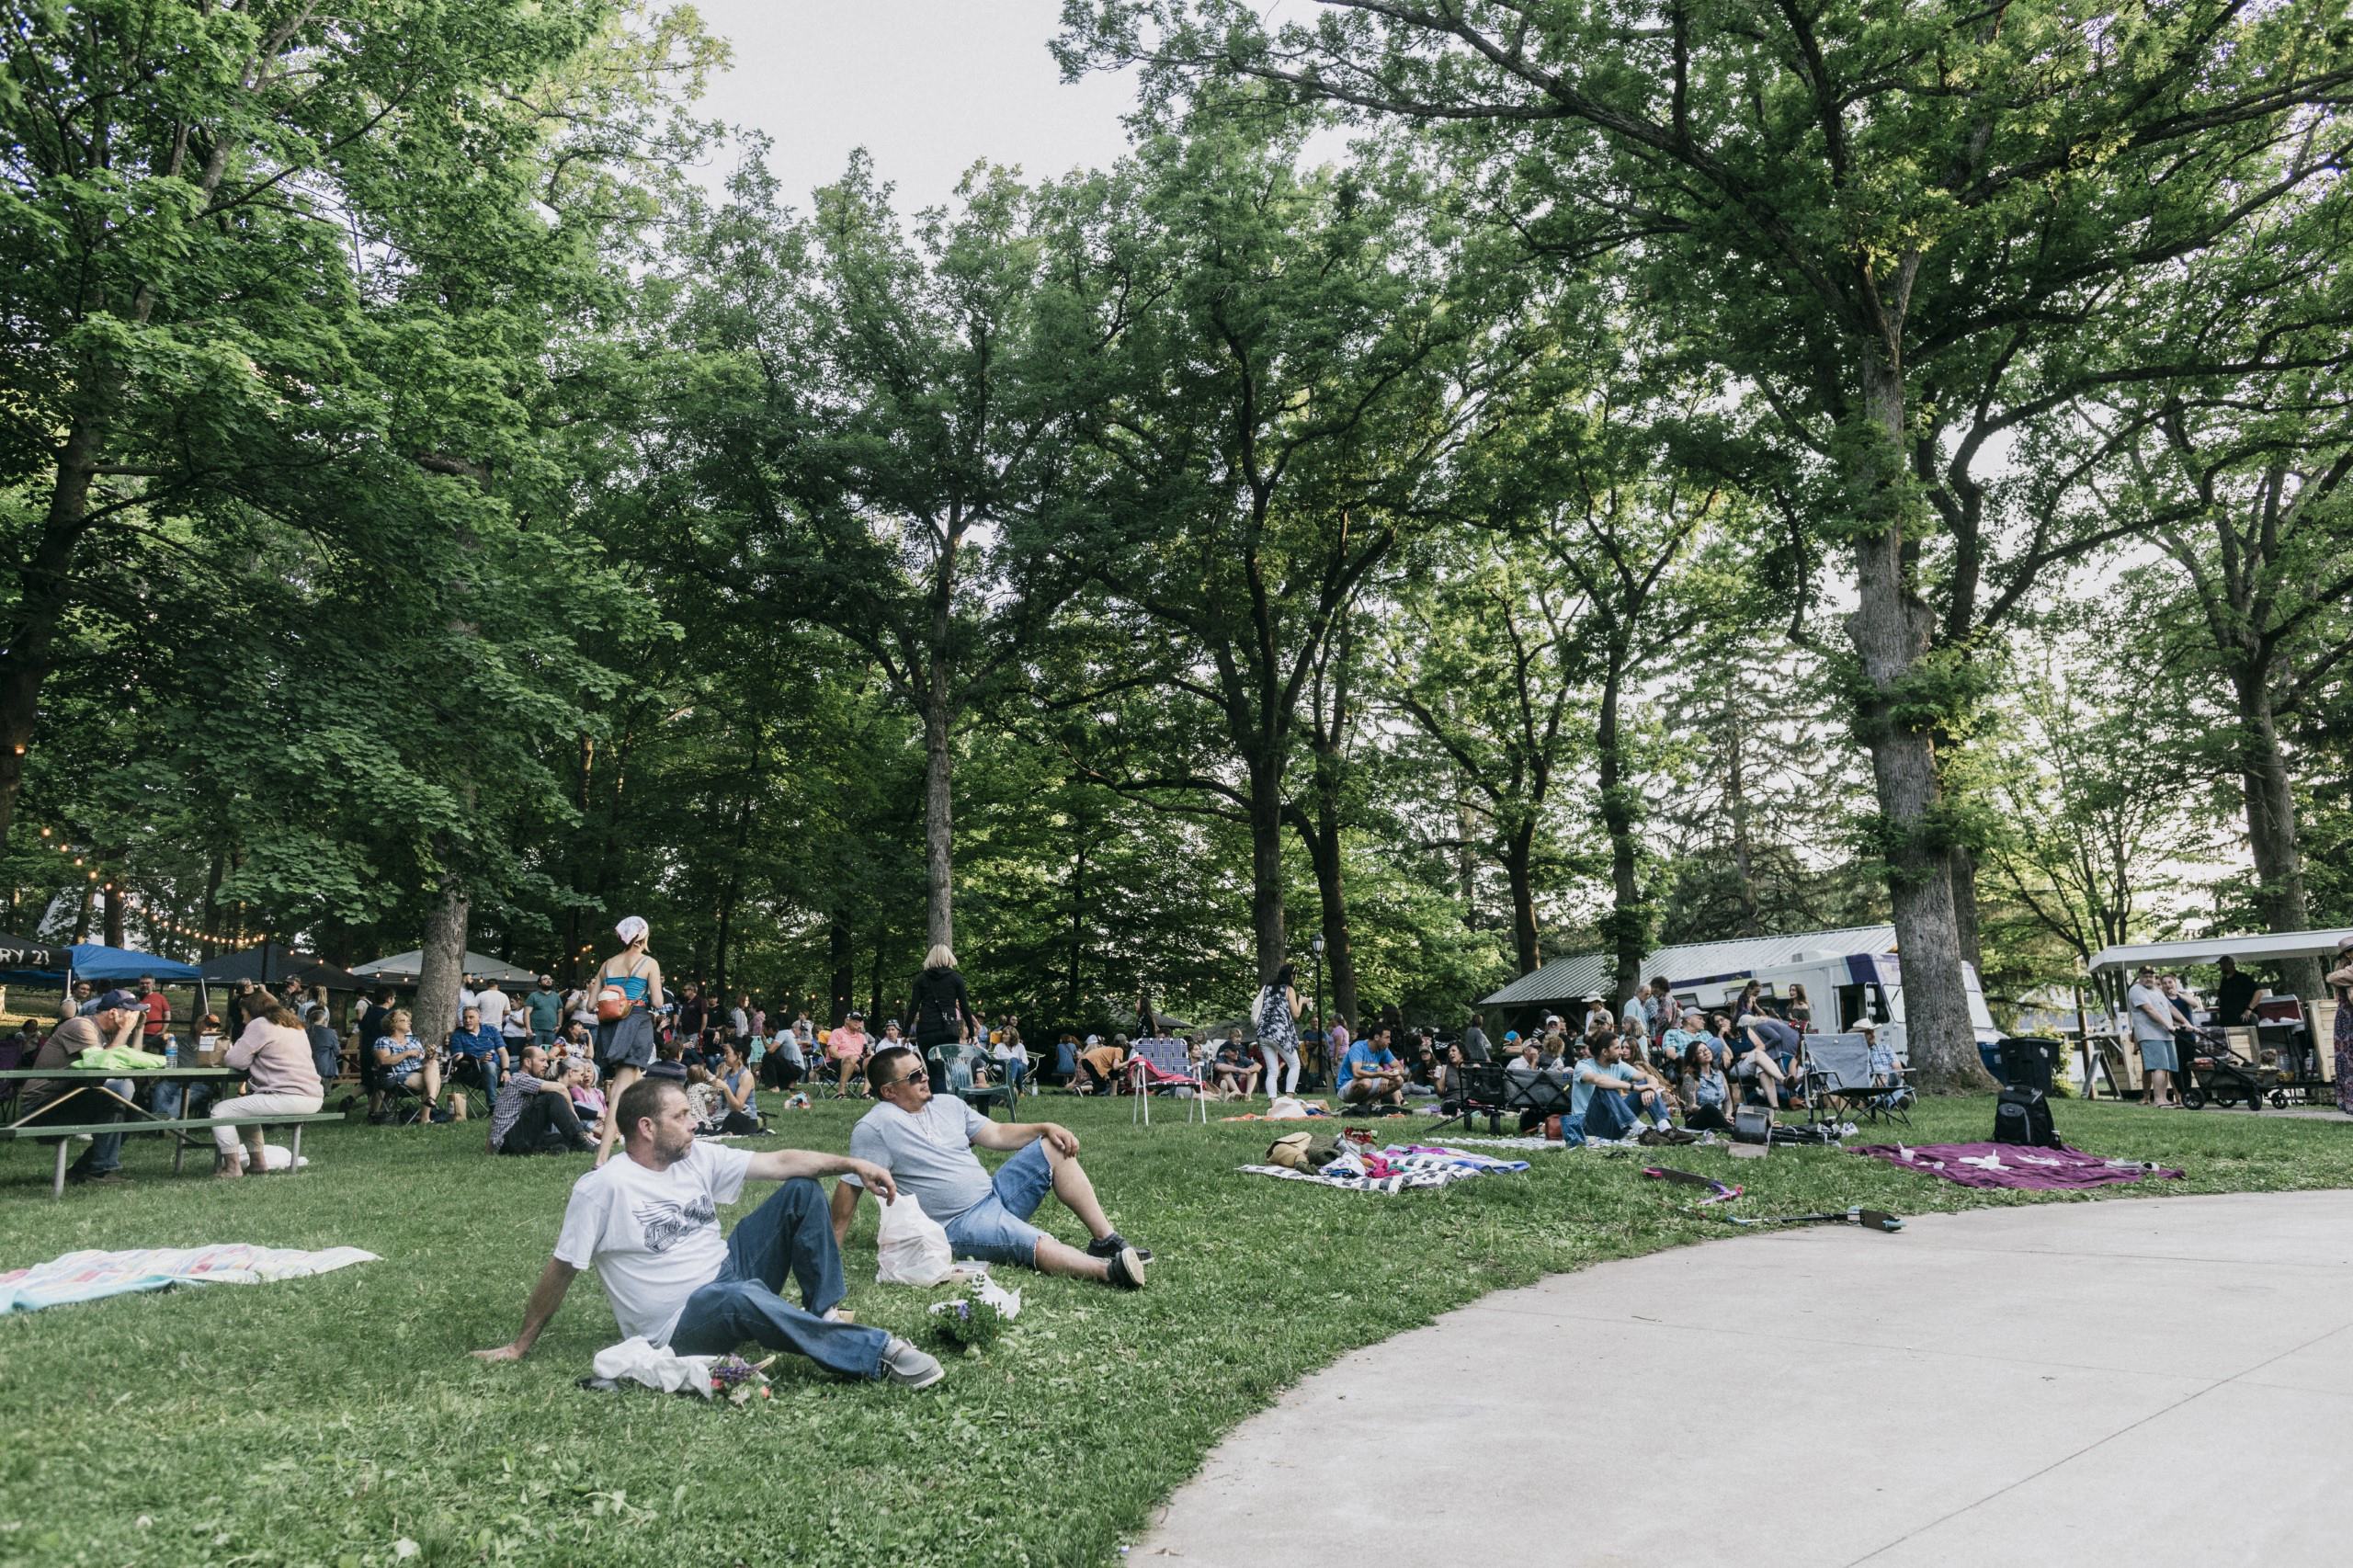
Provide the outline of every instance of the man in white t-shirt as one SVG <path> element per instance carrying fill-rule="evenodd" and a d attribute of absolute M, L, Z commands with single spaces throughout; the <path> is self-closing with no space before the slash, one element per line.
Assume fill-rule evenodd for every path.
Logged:
<path fill-rule="evenodd" d="M 647 1076 L 630 1085 L 615 1108 L 626 1154 L 582 1176 L 573 1188 L 553 1255 L 529 1299 L 521 1330 L 510 1345 L 474 1353 L 484 1361 L 519 1360 L 529 1351 L 582 1267 L 595 1266 L 623 1334 L 685 1355 L 720 1355 L 746 1341 L 802 1355 L 839 1375 L 925 1388 L 945 1375 L 938 1360 L 900 1337 L 839 1319 L 835 1311 L 846 1292 L 839 1255 L 817 1176 L 847 1174 L 890 1203 L 897 1194 L 888 1173 L 863 1160 L 796 1150 L 747 1151 L 696 1142 L 694 1117 L 681 1085 L 672 1080 Z M 746 1179 L 784 1184 L 722 1239 L 716 1209 L 737 1199 Z M 799 1281 L 804 1306 L 795 1308 L 779 1294 L 788 1275 Z"/>
<path fill-rule="evenodd" d="M 2174 1109 L 2180 1104 L 2172 1095 L 2174 1074 L 2179 1071 L 2177 1030 L 2189 1028 L 2189 1020 L 2162 989 L 2154 966 L 2142 965 L 2128 994 L 2131 1032 L 2143 1062 L 2146 1104 Z"/>
<path fill-rule="evenodd" d="M 1141 1289 L 1151 1254 L 1128 1243 L 1109 1223 L 1076 1156 L 1077 1139 L 1059 1124 L 996 1123 L 955 1096 L 934 1096 L 926 1064 L 914 1050 L 903 1045 L 879 1049 L 868 1064 L 868 1078 L 879 1103 L 857 1123 L 851 1138 L 853 1173 L 835 1185 L 832 1206 L 834 1240 L 846 1239 L 862 1190 L 870 1188 L 888 1198 L 891 1187 L 876 1187 L 865 1173 L 881 1167 L 944 1229 L 955 1256 L 1035 1268 L 1044 1273 L 1099 1280 L 1124 1289 Z M 1028 1221 L 1049 1192 L 1086 1225 L 1093 1240 L 1084 1252 L 1046 1234 Z M 1015 1152 L 994 1174 L 983 1167 L 972 1152 L 975 1147 Z"/>
<path fill-rule="evenodd" d="M 512 1003 L 494 977 L 487 980 L 477 994 L 475 1002 L 480 1011 L 483 1024 L 494 1030 L 502 1031 Z"/>

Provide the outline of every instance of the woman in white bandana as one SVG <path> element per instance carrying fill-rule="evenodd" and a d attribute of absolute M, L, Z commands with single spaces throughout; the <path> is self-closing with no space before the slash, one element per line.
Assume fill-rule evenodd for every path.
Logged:
<path fill-rule="evenodd" d="M 665 1006 L 660 966 L 646 951 L 650 928 L 642 917 L 631 915 L 620 920 L 615 931 L 626 946 L 601 966 L 588 986 L 597 1012 L 596 1059 L 606 1078 L 608 1107 L 618 1107 L 621 1094 L 654 1059 L 655 1043 L 654 1014 Z M 600 1127 L 596 1165 L 604 1165 L 620 1134 L 609 1112 Z"/>

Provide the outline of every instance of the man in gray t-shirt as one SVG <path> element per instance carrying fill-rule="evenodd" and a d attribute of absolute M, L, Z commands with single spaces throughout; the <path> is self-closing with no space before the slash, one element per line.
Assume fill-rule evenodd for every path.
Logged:
<path fill-rule="evenodd" d="M 2178 1068 L 2176 1029 L 2189 1028 L 2188 1018 L 2161 988 L 2153 966 L 2143 965 L 2127 994 L 2132 1036 L 2142 1058 L 2147 1105 L 2165 1107 L 2171 1101 L 2172 1078 Z"/>
<path fill-rule="evenodd" d="M 926 1214 L 942 1224 L 956 1256 L 1030 1267 L 1047 1273 L 1101 1280 L 1126 1289 L 1141 1289 L 1151 1253 L 1131 1245 L 1111 1227 L 1077 1159 L 1077 1139 L 1056 1123 L 995 1123 L 956 1096 L 934 1096 L 926 1065 L 915 1051 L 901 1044 L 876 1051 L 866 1071 L 878 1104 L 854 1127 L 851 1157 L 883 1168 L 903 1195 L 916 1199 Z M 1083 1252 L 1047 1235 L 1028 1221 L 1049 1191 L 1086 1226 L 1093 1239 Z M 845 1176 L 835 1187 L 830 1210 L 837 1246 L 846 1240 L 864 1189 L 856 1176 Z M 1013 1153 L 993 1175 L 974 1156 L 976 1147 Z"/>

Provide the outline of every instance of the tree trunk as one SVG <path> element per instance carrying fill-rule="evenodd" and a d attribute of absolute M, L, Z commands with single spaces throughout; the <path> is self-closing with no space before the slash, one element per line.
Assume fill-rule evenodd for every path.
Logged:
<path fill-rule="evenodd" d="M 1066 1020 L 1076 1020 L 1081 1004 L 1087 859 L 1087 846 L 1083 832 L 1078 839 L 1071 877 L 1071 921 L 1064 995 L 1063 1015 Z"/>
<path fill-rule="evenodd" d="M 1615 956 L 1613 1008 L 1621 1008 L 1642 983 L 1641 965 L 1648 950 L 1648 914 L 1640 891 L 1636 828 L 1640 812 L 1634 791 L 1626 784 L 1620 717 L 1623 676 L 1622 657 L 1614 650 L 1602 694 L 1596 733 L 1600 804 L 1610 848 L 1613 908 L 1601 923 Z"/>
<path fill-rule="evenodd" d="M 446 869 L 438 875 L 438 892 L 426 918 L 413 1025 L 420 1042 L 429 1050 L 437 1048 L 455 1028 L 468 934 L 470 902 L 460 875 Z"/>
<path fill-rule="evenodd" d="M 77 945 L 87 942 L 90 930 L 93 885 L 85 881 L 75 889 L 76 909 L 73 942 Z"/>
<path fill-rule="evenodd" d="M 1726 763 L 1725 801 L 1733 834 L 1732 849 L 1741 915 L 1739 931 L 1744 937 L 1763 935 L 1759 899 L 1756 884 L 1749 801 L 1745 791 L 1745 728 L 1740 716 L 1728 699 L 1724 737 Z"/>
<path fill-rule="evenodd" d="M 1253 858 L 1253 922 L 1259 985 L 1268 984 L 1287 957 L 1282 855 L 1281 772 L 1279 761 L 1258 756 L 1250 760 L 1251 794 L 1249 816 Z"/>
<path fill-rule="evenodd" d="M 881 985 L 886 932 L 878 930 L 871 954 L 870 972 L 870 993 L 866 1013 L 870 1030 L 880 1030 L 880 1021 L 883 1017 Z"/>
<path fill-rule="evenodd" d="M 126 905 L 122 891 L 117 887 L 108 887 L 103 890 L 102 898 L 104 939 L 107 945 L 118 949 L 127 949 Z"/>
<path fill-rule="evenodd" d="M 845 919 L 837 915 L 830 923 L 828 935 L 830 978 L 829 1017 L 828 1028 L 839 1027 L 852 1006 L 851 994 L 855 982 L 852 934 Z"/>
<path fill-rule="evenodd" d="M 1533 973 L 1541 965 L 1540 932 L 1533 903 L 1532 880 L 1532 846 L 1535 827 L 1532 822 L 1514 827 L 1505 840 L 1501 858 L 1509 891 L 1517 975 Z"/>
<path fill-rule="evenodd" d="M 1902 442 L 1905 410 L 1899 367 L 1870 353 L 1863 364 L 1864 406 L 1880 439 L 1870 453 L 1848 457 L 1847 488 L 1871 511 L 1855 541 L 1858 604 L 1845 624 L 1861 664 L 1866 691 L 1859 703 L 1859 729 L 1871 755 L 1902 967 L 1906 1048 L 1916 1082 L 1933 1090 L 1982 1090 L 1992 1085 L 1978 1053 L 1967 1002 L 1948 848 L 1934 833 L 1940 790 L 1929 733 L 1896 718 L 1895 710 L 1929 645 L 1930 614 L 1907 583 L 1904 568 Z"/>
<path fill-rule="evenodd" d="M 1983 972 L 1978 889 L 1979 867 L 1973 853 L 1967 845 L 1956 844 L 1950 847 L 1949 874 L 1951 881 L 1956 926 L 1961 957 Z"/>
<path fill-rule="evenodd" d="M 926 884 L 926 946 L 953 945 L 952 898 L 952 807 L 950 787 L 952 766 L 951 739 L 944 672 L 936 659 L 924 715 L 926 751 L 925 798 L 925 836 Z"/>
<path fill-rule="evenodd" d="M 1331 1013 L 1352 1021 L 1358 1020 L 1358 982 L 1353 961 L 1340 855 L 1340 838 L 1336 805 L 1324 797 L 1319 786 L 1316 819 L 1312 821 L 1302 812 L 1293 819 L 1308 848 L 1317 885 L 1322 926 L 1332 978 Z"/>
<path fill-rule="evenodd" d="M 2256 873 L 2258 906 L 2268 932 L 2293 932 L 2310 929 L 2309 901 L 2301 856 L 2300 829 L 2289 767 L 2279 743 L 2267 672 L 2259 669 L 2241 674 L 2234 682 L 2240 722 L 2239 754 L 2248 841 Z M 2314 959 L 2281 960 L 2283 978 L 2298 996 L 2309 999 L 2323 995 L 2322 965 Z"/>

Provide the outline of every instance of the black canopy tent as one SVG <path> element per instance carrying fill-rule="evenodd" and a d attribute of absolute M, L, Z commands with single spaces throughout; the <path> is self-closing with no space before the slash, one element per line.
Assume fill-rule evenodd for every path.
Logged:
<path fill-rule="evenodd" d="M 207 984 L 251 981 L 271 987 L 291 979 L 328 990 L 358 992 L 368 987 L 367 980 L 344 969 L 272 941 L 265 941 L 255 948 L 217 957 L 201 965 L 201 978 Z"/>
<path fill-rule="evenodd" d="M 0 974 L 27 973 L 46 976 L 62 976 L 71 967 L 72 956 L 67 948 L 0 933 Z"/>

